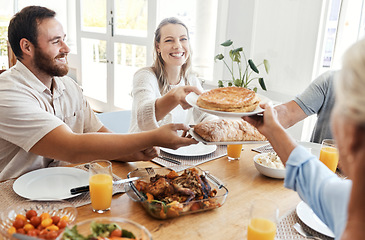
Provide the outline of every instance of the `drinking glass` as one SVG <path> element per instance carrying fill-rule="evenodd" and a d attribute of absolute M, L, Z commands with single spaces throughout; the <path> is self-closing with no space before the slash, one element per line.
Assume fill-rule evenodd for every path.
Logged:
<path fill-rule="evenodd" d="M 338 166 L 339 156 L 335 141 L 332 139 L 324 139 L 322 142 L 322 144 L 320 154 L 320 158 L 319 156 L 320 161 L 324 163 L 328 168 L 334 172 L 336 172 L 337 164 Z"/>
<path fill-rule="evenodd" d="M 109 210 L 111 205 L 113 185 L 112 176 L 112 165 L 110 161 L 102 160 L 92 161 L 89 165 L 89 183 L 91 202 L 92 207 L 94 212 L 103 213 Z"/>
<path fill-rule="evenodd" d="M 262 199 L 258 199 L 253 202 L 250 209 L 250 215 L 248 228 L 247 233 L 247 240 L 274 240 L 276 233 L 276 226 L 278 218 L 279 212 L 278 208 L 276 204 L 270 200 Z"/>
<path fill-rule="evenodd" d="M 227 153 L 228 159 L 229 161 L 234 160 L 239 160 L 240 158 L 241 153 L 242 149 L 242 144 L 233 144 L 231 145 L 227 145 Z"/>

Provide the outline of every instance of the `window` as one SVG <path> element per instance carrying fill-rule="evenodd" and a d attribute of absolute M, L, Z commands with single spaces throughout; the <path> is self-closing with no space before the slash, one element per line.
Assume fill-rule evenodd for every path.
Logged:
<path fill-rule="evenodd" d="M 7 63 L 7 53 L 3 48 L 6 41 L 6 31 L 10 18 L 19 10 L 28 5 L 41 5 L 56 11 L 57 17 L 62 24 L 67 35 L 67 42 L 71 49 L 68 59 L 70 69 L 68 75 L 74 79 L 81 85 L 93 108 L 98 111 L 110 111 L 120 109 L 130 109 L 132 101 L 131 95 L 133 76 L 138 69 L 152 64 L 153 40 L 155 28 L 163 18 L 175 16 L 179 18 L 188 26 L 190 35 L 193 54 L 193 71 L 206 80 L 213 79 L 213 68 L 218 4 L 218 0 L 188 0 L 184 1 L 176 0 L 82 0 L 78 1 L 70 0 L 61 1 L 55 0 L 13 0 L 11 5 L 8 0 L 0 0 L 3 7 L 0 10 L 0 64 Z"/>
<path fill-rule="evenodd" d="M 10 20 L 14 12 L 13 5 L 8 3 L 8 0 L 0 0 L 0 3 L 2 7 L 0 9 L 0 69 L 6 69 L 10 66 L 8 66 L 7 41 L 7 30 L 9 23 Z"/>
<path fill-rule="evenodd" d="M 153 41 L 155 28 L 163 18 L 174 16 L 178 17 L 188 26 L 191 37 L 191 43 L 193 47 L 193 59 L 194 71 L 202 77 L 211 78 L 213 71 L 214 55 L 215 37 L 215 26 L 218 1 L 212 1 L 204 0 L 200 1 L 190 0 L 185 1 L 171 0 L 158 0 L 154 1 L 140 0 L 83 0 L 76 3 L 76 9 L 79 9 L 79 16 L 80 27 L 76 26 L 77 32 L 81 39 L 78 49 L 78 55 L 72 55 L 73 58 L 80 58 L 80 67 L 75 70 L 81 72 L 79 82 L 82 86 L 86 95 L 94 108 L 99 111 L 109 111 L 117 109 L 132 109 L 132 99 L 131 94 L 134 73 L 139 69 L 152 64 Z M 202 13 L 197 15 L 198 10 Z"/>

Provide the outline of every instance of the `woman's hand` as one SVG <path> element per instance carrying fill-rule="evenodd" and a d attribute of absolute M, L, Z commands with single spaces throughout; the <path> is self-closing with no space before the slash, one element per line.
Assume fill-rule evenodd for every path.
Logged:
<path fill-rule="evenodd" d="M 177 87 L 170 90 L 166 95 L 172 95 L 174 98 L 177 105 L 181 105 L 183 109 L 187 109 L 191 108 L 191 105 L 188 104 L 185 99 L 188 94 L 192 92 L 193 92 L 199 95 L 202 93 L 197 87 L 193 86 L 180 86 L 182 87 Z"/>

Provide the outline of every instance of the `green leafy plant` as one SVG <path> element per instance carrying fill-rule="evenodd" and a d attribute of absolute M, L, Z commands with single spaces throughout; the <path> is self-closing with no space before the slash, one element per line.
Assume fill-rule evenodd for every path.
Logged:
<path fill-rule="evenodd" d="M 231 66 L 229 66 L 224 58 L 224 54 L 219 54 L 215 56 L 215 61 L 222 60 L 229 71 L 231 75 L 232 79 L 230 80 L 218 80 L 218 87 L 225 87 L 224 82 L 229 86 L 235 86 L 240 87 L 249 88 L 250 83 L 255 80 L 259 80 L 258 81 L 262 89 L 266 91 L 266 86 L 263 77 L 260 77 L 260 73 L 259 69 L 263 64 L 266 72 L 269 73 L 270 68 L 269 61 L 265 59 L 258 65 L 255 64 L 252 59 L 247 59 L 244 52 L 242 47 L 236 48 L 233 47 L 233 41 L 228 40 L 219 45 L 225 47 L 229 47 L 233 48 L 229 51 L 229 55 L 231 59 Z M 238 69 L 238 77 L 235 77 L 234 70 L 234 65 L 237 65 Z M 255 86 L 252 90 L 257 92 L 257 88 Z"/>

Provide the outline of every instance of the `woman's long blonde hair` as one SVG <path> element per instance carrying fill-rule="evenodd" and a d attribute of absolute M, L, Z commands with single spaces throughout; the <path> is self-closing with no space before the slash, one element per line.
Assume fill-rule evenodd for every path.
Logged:
<path fill-rule="evenodd" d="M 153 54 L 154 62 L 152 66 L 152 70 L 153 70 L 157 78 L 159 85 L 161 95 L 162 95 L 170 90 L 170 86 L 168 82 L 166 68 L 165 70 L 164 62 L 160 54 L 158 54 L 157 46 L 160 42 L 161 38 L 161 28 L 168 24 L 179 24 L 183 26 L 186 30 L 188 39 L 190 39 L 188 29 L 185 24 L 178 19 L 174 17 L 169 17 L 171 18 L 166 18 L 161 21 L 157 28 L 155 32 L 154 41 L 154 50 Z M 191 64 L 191 57 L 192 53 L 190 44 L 189 40 L 189 56 L 185 63 L 182 66 L 180 72 L 180 79 L 183 78 L 185 82 L 185 85 L 189 85 L 188 76 L 190 72 Z"/>

